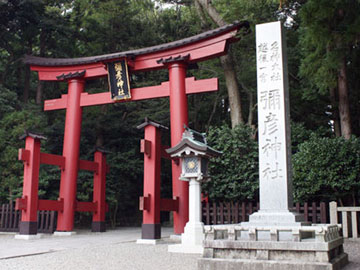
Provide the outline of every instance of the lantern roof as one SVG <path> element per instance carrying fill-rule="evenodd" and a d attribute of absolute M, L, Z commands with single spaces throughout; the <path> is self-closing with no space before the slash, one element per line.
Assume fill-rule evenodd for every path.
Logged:
<path fill-rule="evenodd" d="M 172 156 L 172 157 L 177 156 L 181 156 L 185 154 L 188 155 L 192 153 L 196 155 L 215 157 L 220 155 L 223 153 L 220 151 L 218 151 L 212 148 L 208 145 L 206 140 L 205 133 L 200 133 L 196 131 L 191 129 L 184 124 L 185 131 L 183 133 L 181 141 L 176 145 L 172 148 L 166 149 L 166 152 Z"/>

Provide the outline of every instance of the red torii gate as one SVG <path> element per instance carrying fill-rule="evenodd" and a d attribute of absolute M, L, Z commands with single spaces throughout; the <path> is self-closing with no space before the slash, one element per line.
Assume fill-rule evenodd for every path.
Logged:
<path fill-rule="evenodd" d="M 129 101 L 169 97 L 170 103 L 171 147 L 175 146 L 181 139 L 184 124 L 188 125 L 188 113 L 187 94 L 217 91 L 218 87 L 218 82 L 217 78 L 198 80 L 192 77 L 186 79 L 186 70 L 188 65 L 226 54 L 229 44 L 237 40 L 236 34 L 240 28 L 248 29 L 250 25 L 246 22 L 237 22 L 188 38 L 166 44 L 135 50 L 90 57 L 59 59 L 30 56 L 25 57 L 25 63 L 30 65 L 32 71 L 38 71 L 39 81 L 68 81 L 68 94 L 62 95 L 60 99 L 46 100 L 44 104 L 44 111 L 66 109 L 66 113 L 63 150 L 62 156 L 52 157 L 55 159 L 60 158 L 63 163 L 58 201 L 43 201 L 40 209 L 54 210 L 58 211 L 57 231 L 73 231 L 74 211 L 79 208 L 79 204 L 76 200 L 76 185 L 80 161 L 79 160 L 80 138 L 83 107 Z M 167 68 L 169 72 L 169 81 L 161 83 L 161 85 L 131 89 L 131 100 L 114 101 L 109 92 L 90 94 L 84 92 L 85 81 L 107 76 L 106 63 L 127 59 L 129 73 L 148 71 Z M 178 180 L 182 168 L 173 160 L 172 165 L 172 184 L 174 201 L 177 205 L 174 215 L 174 233 L 181 234 L 188 219 L 188 183 Z M 23 212 L 22 227 L 25 234 L 31 234 L 31 227 L 36 220 L 33 215 L 25 215 L 26 211 L 33 212 L 38 210 L 38 203 L 33 203 L 34 197 L 25 197 L 25 185 L 31 181 L 32 177 L 27 174 L 24 177 L 24 197 L 18 201 Z M 96 201 L 81 211 L 92 211 L 102 217 L 99 225 L 101 228 L 104 221 L 104 208 L 96 208 Z M 96 160 L 92 166 L 99 166 Z M 97 189 L 94 185 L 94 192 L 101 192 Z"/>

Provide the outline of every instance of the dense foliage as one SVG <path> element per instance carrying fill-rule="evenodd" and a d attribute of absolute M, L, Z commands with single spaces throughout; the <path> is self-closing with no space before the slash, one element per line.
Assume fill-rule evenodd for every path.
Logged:
<path fill-rule="evenodd" d="M 204 184 L 203 190 L 208 194 L 211 200 L 226 200 L 230 201 L 241 200 L 253 200 L 257 198 L 258 194 L 258 147 L 257 143 L 252 137 L 252 131 L 250 127 L 243 125 L 239 125 L 232 129 L 227 125 L 221 125 L 223 126 L 211 128 L 208 135 L 208 143 L 216 149 L 220 150 L 224 153 L 219 157 L 211 159 L 210 168 L 211 181 Z"/>
<path fill-rule="evenodd" d="M 360 186 L 360 139 L 353 137 L 347 141 L 343 137 L 332 138 L 320 137 L 313 135 L 309 140 L 301 144 L 298 151 L 293 157 L 294 190 L 295 200 L 302 201 L 312 200 L 323 201 L 338 200 L 343 204 L 351 205 L 356 204 Z"/>
<path fill-rule="evenodd" d="M 235 20 L 249 20 L 252 32 L 231 46 L 232 65 L 239 94 L 241 125 L 231 128 L 233 115 L 230 109 L 231 98 L 228 94 L 223 62 L 218 59 L 198 63 L 198 69 L 187 70 L 187 76 L 202 78 L 219 77 L 219 89 L 217 93 L 189 95 L 189 126 L 201 132 L 208 132 L 210 144 L 224 153 L 223 157 L 215 160 L 211 165 L 212 181 L 205 186 L 210 198 L 232 200 L 236 199 L 257 200 L 257 148 L 255 24 L 282 19 L 286 30 L 291 108 L 295 195 L 298 200 L 318 200 L 339 199 L 358 203 L 359 196 L 356 192 L 358 180 L 358 138 L 360 131 L 358 116 L 360 112 L 360 75 L 359 18 L 360 2 L 353 0 L 342 1 L 294 0 L 283 1 L 271 0 L 212 0 L 70 0 L 52 1 L 13 0 L 0 2 L 0 203 L 20 197 L 22 184 L 22 164 L 17 159 L 17 150 L 25 145 L 18 138 L 26 128 L 43 134 L 49 139 L 42 142 L 42 151 L 61 155 L 65 116 L 64 111 L 42 112 L 43 100 L 57 98 L 68 91 L 66 83 L 39 82 L 36 75 L 21 61 L 24 54 L 49 57 L 77 57 L 104 54 L 155 45 L 188 37 L 218 26 L 220 22 L 230 23 Z M 113 223 L 132 223 L 138 214 L 138 196 L 142 193 L 143 165 L 139 144 L 144 132 L 136 129 L 146 116 L 169 126 L 169 104 L 167 98 L 140 102 L 84 108 L 80 155 L 83 160 L 92 160 L 95 146 L 100 146 L 112 151 L 107 157 L 111 170 L 107 177 L 107 198 L 110 208 L 108 218 Z M 43 165 L 40 172 L 40 197 L 46 199 L 58 199 L 60 170 L 53 166 Z M 131 87 L 159 84 L 169 79 L 166 70 L 131 75 Z M 84 201 L 91 200 L 92 174 L 80 171 L 78 179 L 78 199 Z M 171 197 L 170 164 L 164 160 L 162 175 L 162 192 L 164 197 Z M 108 91 L 107 79 L 86 82 L 86 91 L 92 93 Z M 168 134 L 164 134 L 164 144 L 170 145 Z M 351 134 L 352 138 L 348 141 L 334 137 L 343 136 L 348 139 Z M 315 159 L 317 166 L 310 166 Z"/>

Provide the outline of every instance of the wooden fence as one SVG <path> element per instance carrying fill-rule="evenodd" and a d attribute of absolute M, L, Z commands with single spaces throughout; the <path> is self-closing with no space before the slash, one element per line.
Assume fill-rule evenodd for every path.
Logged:
<path fill-rule="evenodd" d="M 19 223 L 21 219 L 21 211 L 15 210 L 13 202 L 8 204 L 2 204 L 0 211 L 0 232 L 19 232 Z M 56 220 L 57 216 L 55 211 L 38 211 L 38 233 L 54 233 L 56 226 Z"/>
<path fill-rule="evenodd" d="M 358 238 L 359 236 L 359 231 L 360 207 L 338 207 L 336 202 L 331 202 L 330 205 L 330 223 L 333 224 L 341 224 L 342 226 L 343 237 L 346 238 L 350 237 L 354 238 Z"/>
<path fill-rule="evenodd" d="M 0 231 L 3 232 L 18 232 L 19 230 L 20 211 L 16 211 L 14 208 L 14 203 L 9 203 L 11 204 L 2 204 L 1 208 L 0 217 Z"/>
<path fill-rule="evenodd" d="M 221 202 L 219 203 L 203 202 L 202 207 L 202 212 L 203 220 L 204 224 L 208 225 L 221 224 L 233 224 L 248 221 L 251 214 L 259 209 L 259 203 L 245 202 Z M 303 205 L 296 203 L 293 209 L 295 211 L 304 214 L 305 220 L 314 223 L 328 223 L 329 221 L 328 213 L 326 203 L 322 202 L 320 203 L 304 203 Z"/>

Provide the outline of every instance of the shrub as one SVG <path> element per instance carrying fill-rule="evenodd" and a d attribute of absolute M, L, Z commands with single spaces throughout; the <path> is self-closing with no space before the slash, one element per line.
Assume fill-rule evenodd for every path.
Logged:
<path fill-rule="evenodd" d="M 258 190 L 258 144 L 252 137 L 252 131 L 250 127 L 243 125 L 239 125 L 233 129 L 225 125 L 221 125 L 223 126 L 210 128 L 208 136 L 208 144 L 214 148 L 224 153 L 219 157 L 211 159 L 209 167 L 211 180 L 203 185 L 203 191 L 208 194 L 210 199 L 215 200 L 253 200 L 257 198 Z"/>
<path fill-rule="evenodd" d="M 355 203 L 360 185 L 360 139 L 353 137 L 348 141 L 341 137 L 333 138 L 321 138 L 313 135 L 309 140 L 299 145 L 299 151 L 293 157 L 293 170 L 294 196 L 296 201 L 321 200 L 329 201 L 330 200 L 339 200 L 341 204 L 345 201 L 347 203 Z"/>

